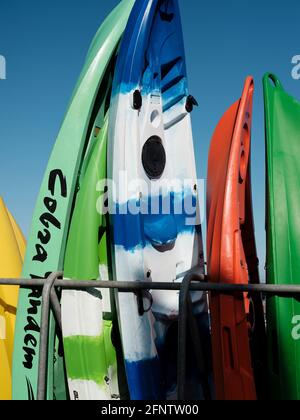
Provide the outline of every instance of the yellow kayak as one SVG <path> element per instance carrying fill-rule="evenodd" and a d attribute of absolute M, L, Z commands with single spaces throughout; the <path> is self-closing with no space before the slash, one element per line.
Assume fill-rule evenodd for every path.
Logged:
<path fill-rule="evenodd" d="M 0 400 L 10 400 L 12 396 L 12 386 L 11 382 L 13 345 L 15 321 L 18 296 L 18 287 L 10 286 L 0 286 Z M 6 207 L 0 196 L 0 278 L 18 278 L 21 274 L 26 245 L 24 237 L 20 229 L 12 216 Z"/>

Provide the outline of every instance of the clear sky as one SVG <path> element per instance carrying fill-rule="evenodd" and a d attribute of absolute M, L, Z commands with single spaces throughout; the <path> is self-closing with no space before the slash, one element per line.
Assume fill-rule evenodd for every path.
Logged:
<path fill-rule="evenodd" d="M 42 178 L 48 159 L 91 40 L 104 18 L 119 0 L 25 0 L 0 0 L 0 55 L 5 56 L 7 65 L 7 79 L 0 82 L 0 192 L 27 236 L 28 234 L 33 210 Z M 267 71 L 275 72 L 280 77 L 285 88 L 300 100 L 300 82 L 291 77 L 292 57 L 300 54 L 300 0 L 286 0 L 282 2 L 267 0 L 253 0 L 247 3 L 236 0 L 180 0 L 185 40 L 190 90 L 200 104 L 193 114 L 193 125 L 199 177 L 206 178 L 208 147 L 215 127 L 225 110 L 240 96 L 245 77 L 249 74 L 254 76 L 256 83 L 254 108 L 252 169 L 253 173 L 253 193 L 257 239 L 262 273 L 264 265 L 265 256 L 264 123 L 262 88 L 262 76 Z"/>

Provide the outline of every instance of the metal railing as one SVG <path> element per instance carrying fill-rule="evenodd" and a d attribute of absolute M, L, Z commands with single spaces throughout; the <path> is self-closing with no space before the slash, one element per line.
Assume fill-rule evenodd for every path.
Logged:
<path fill-rule="evenodd" d="M 187 273 L 182 283 L 125 282 L 111 281 L 60 280 L 63 276 L 63 272 L 55 272 L 45 279 L 0 279 L 0 285 L 20 286 L 25 288 L 38 287 L 42 288 L 40 343 L 37 396 L 37 400 L 45 400 L 46 396 L 49 325 L 50 307 L 51 307 L 57 323 L 61 329 L 61 310 L 59 300 L 56 293 L 56 288 L 68 290 L 107 289 L 114 289 L 122 293 L 134 293 L 141 296 L 143 291 L 152 290 L 179 291 L 178 343 L 178 401 L 184 401 L 185 397 L 187 346 L 187 325 L 189 324 L 193 344 L 195 348 L 196 362 L 204 392 L 205 399 L 211 399 L 209 385 L 206 381 L 206 369 L 202 355 L 203 349 L 194 314 L 190 293 L 194 291 L 211 292 L 226 295 L 233 295 L 237 293 L 261 294 L 267 297 L 279 297 L 300 300 L 300 286 L 264 285 L 266 284 L 252 285 L 218 284 L 206 282 L 207 278 L 193 270 Z"/>

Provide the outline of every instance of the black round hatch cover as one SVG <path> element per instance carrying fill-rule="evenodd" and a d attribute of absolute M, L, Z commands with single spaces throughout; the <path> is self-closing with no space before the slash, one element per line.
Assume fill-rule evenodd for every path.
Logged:
<path fill-rule="evenodd" d="M 166 154 L 161 139 L 157 136 L 153 136 L 148 139 L 143 148 L 142 157 L 142 161 L 144 169 L 147 175 L 151 179 L 157 179 L 161 177 L 164 171 L 166 164 Z"/>

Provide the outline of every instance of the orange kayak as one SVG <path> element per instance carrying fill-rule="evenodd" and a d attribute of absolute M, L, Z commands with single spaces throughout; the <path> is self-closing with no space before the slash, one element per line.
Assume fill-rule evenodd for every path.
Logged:
<path fill-rule="evenodd" d="M 258 264 L 254 232 L 251 191 L 250 168 L 250 154 L 252 111 L 254 84 L 253 78 L 247 77 L 242 97 L 230 107 L 218 124 L 212 139 L 209 156 L 208 171 L 207 202 L 207 213 L 208 221 L 207 244 L 208 272 L 209 281 L 216 283 L 239 284 L 259 283 Z M 247 295 L 238 293 L 233 296 L 210 294 L 210 304 L 212 323 L 212 335 L 214 374 L 217 400 L 253 400 L 257 399 L 255 380 L 255 366 L 259 371 L 259 362 L 253 364 L 251 354 L 251 348 L 256 361 L 260 350 L 259 337 L 264 337 L 264 320 L 262 303 L 260 297 L 256 297 L 252 303 Z M 251 330 L 250 318 L 255 313 L 256 328 L 252 332 L 254 342 L 250 343 L 249 338 Z"/>

